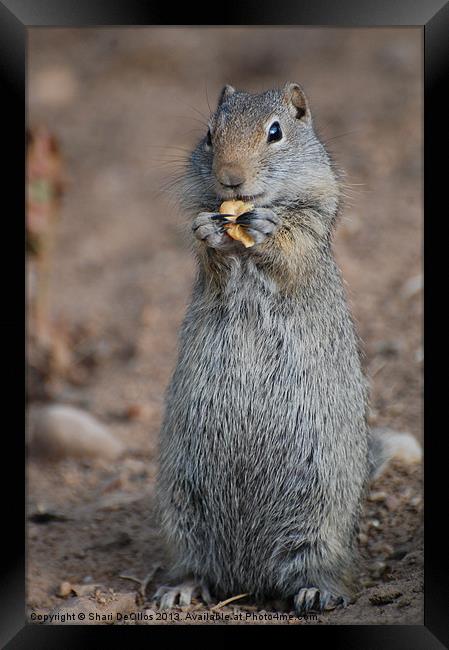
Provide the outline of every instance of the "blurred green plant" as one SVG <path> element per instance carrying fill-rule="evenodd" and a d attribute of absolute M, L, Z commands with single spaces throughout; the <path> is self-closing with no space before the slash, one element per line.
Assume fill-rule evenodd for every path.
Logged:
<path fill-rule="evenodd" d="M 27 362 L 32 376 L 38 376 L 41 389 L 45 379 L 68 363 L 70 357 L 61 329 L 51 322 L 50 314 L 49 283 L 52 260 L 56 239 L 56 227 L 60 217 L 61 200 L 66 183 L 59 143 L 54 135 L 43 125 L 27 131 L 26 146 L 27 166 L 26 232 L 28 331 Z"/>
<path fill-rule="evenodd" d="M 38 257 L 44 257 L 50 253 L 54 240 L 55 225 L 59 218 L 60 202 L 65 185 L 65 178 L 59 144 L 56 138 L 46 127 L 41 126 L 27 131 L 27 189 L 26 238 L 27 252 Z"/>

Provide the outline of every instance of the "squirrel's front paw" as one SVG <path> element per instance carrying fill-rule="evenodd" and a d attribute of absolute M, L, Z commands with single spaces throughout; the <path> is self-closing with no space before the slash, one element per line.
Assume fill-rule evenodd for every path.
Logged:
<path fill-rule="evenodd" d="M 281 218 L 270 209 L 268 208 L 256 207 L 252 211 L 244 213 L 237 218 L 235 223 L 244 227 L 249 236 L 253 239 L 256 244 L 262 243 L 268 238 L 273 236 L 279 229 L 281 225 Z"/>
<path fill-rule="evenodd" d="M 210 247 L 221 250 L 228 250 L 234 247 L 235 243 L 227 234 L 224 226 L 227 221 L 226 217 L 219 213 L 201 212 L 193 221 L 192 226 L 192 230 L 196 238 L 203 242 Z"/>

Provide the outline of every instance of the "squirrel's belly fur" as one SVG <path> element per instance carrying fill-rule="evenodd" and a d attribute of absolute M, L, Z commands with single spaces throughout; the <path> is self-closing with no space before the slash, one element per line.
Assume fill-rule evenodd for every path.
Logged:
<path fill-rule="evenodd" d="M 344 301 L 339 277 L 331 270 L 329 278 L 291 296 L 283 295 L 248 256 L 229 260 L 226 279 L 218 292 L 213 292 L 201 276 L 198 280 L 181 332 L 178 363 L 167 393 L 165 418 L 161 433 L 158 493 L 163 528 L 172 547 L 176 569 L 180 574 L 191 573 L 207 582 L 219 597 L 248 592 L 260 597 L 271 595 L 289 596 L 308 584 L 337 594 L 350 595 L 355 559 L 355 540 L 367 473 L 366 389 L 357 354 L 355 336 Z"/>

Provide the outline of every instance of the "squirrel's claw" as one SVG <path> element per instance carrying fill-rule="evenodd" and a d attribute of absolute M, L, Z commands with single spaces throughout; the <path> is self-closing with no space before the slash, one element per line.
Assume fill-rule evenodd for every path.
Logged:
<path fill-rule="evenodd" d="M 218 213 L 201 212 L 193 221 L 192 226 L 192 231 L 197 239 L 206 243 L 209 247 L 227 251 L 233 244 L 232 240 L 227 236 L 224 227 L 227 220 L 225 216 Z"/>
<path fill-rule="evenodd" d="M 294 603 L 296 611 L 300 615 L 306 613 L 310 611 L 318 611 L 319 607 L 319 599 L 320 593 L 319 589 L 315 588 L 302 588 L 294 598 Z"/>
<path fill-rule="evenodd" d="M 220 222 L 224 223 L 229 222 L 230 217 L 232 221 L 233 215 L 224 214 L 218 213 L 212 213 L 211 219 Z"/>
<path fill-rule="evenodd" d="M 346 607 L 349 601 L 348 599 L 342 596 L 334 596 L 331 592 L 312 587 L 300 589 L 294 598 L 294 603 L 295 609 L 298 615 L 306 614 L 312 611 L 317 612 L 334 609 L 340 605 Z"/>
<path fill-rule="evenodd" d="M 274 212 L 270 209 L 266 208 L 256 208 L 251 211 L 241 215 L 236 219 L 235 223 L 244 227 L 256 244 L 260 244 L 268 238 L 274 235 L 279 229 L 281 225 L 281 218 Z"/>
<path fill-rule="evenodd" d="M 159 605 L 160 609 L 170 609 L 177 606 L 182 607 L 190 605 L 193 597 L 200 596 L 206 604 L 210 604 L 212 601 L 209 591 L 206 585 L 189 580 L 178 585 L 172 586 L 168 586 L 164 585 L 158 588 L 153 597 L 155 601 L 159 601 Z"/>

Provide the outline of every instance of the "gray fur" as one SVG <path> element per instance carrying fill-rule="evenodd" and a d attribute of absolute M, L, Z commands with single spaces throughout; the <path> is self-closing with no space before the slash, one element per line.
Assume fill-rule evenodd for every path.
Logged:
<path fill-rule="evenodd" d="M 356 537 L 368 472 L 367 391 L 360 363 L 357 338 L 350 317 L 341 278 L 331 250 L 331 237 L 338 206 L 338 183 L 326 151 L 314 133 L 310 112 L 304 96 L 305 114 L 299 119 L 292 97 L 292 86 L 298 96 L 297 84 L 255 95 L 226 91 L 211 121 L 212 149 L 203 138 L 191 156 L 179 193 L 191 219 L 198 272 L 191 301 L 180 332 L 179 357 L 167 394 L 165 416 L 161 432 L 157 491 L 162 525 L 173 554 L 173 577 L 192 575 L 219 599 L 248 591 L 257 598 L 294 597 L 298 612 L 325 605 L 331 600 L 347 602 L 352 596 L 357 564 Z M 254 198 L 255 210 L 242 221 L 256 239 L 256 246 L 247 249 L 229 238 L 221 227 L 217 209 L 223 200 L 237 197 L 236 191 L 221 187 L 217 179 L 221 162 L 238 164 L 246 178 L 239 195 Z M 267 145 L 266 132 L 274 118 L 280 122 L 285 137 L 279 142 Z"/>

